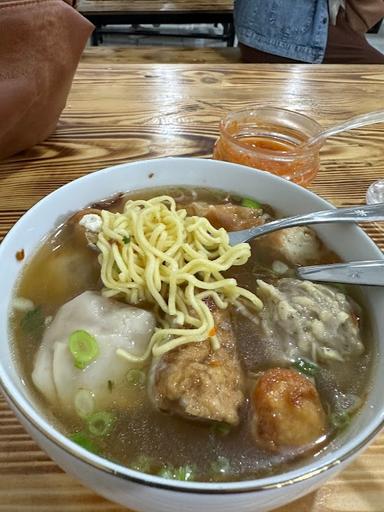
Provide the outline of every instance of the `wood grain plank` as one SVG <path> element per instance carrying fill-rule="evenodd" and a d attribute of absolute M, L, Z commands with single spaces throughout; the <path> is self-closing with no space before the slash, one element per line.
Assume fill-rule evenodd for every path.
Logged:
<path fill-rule="evenodd" d="M 160 64 L 214 64 L 237 63 L 241 62 L 241 57 L 239 48 L 227 47 L 214 48 L 172 47 L 157 46 L 151 47 L 112 47 L 100 46 L 98 47 L 89 47 L 84 50 L 81 58 L 81 62 L 87 64 L 98 64 L 101 62 L 108 64 L 149 64 L 153 63 Z"/>
<path fill-rule="evenodd" d="M 218 132 L 218 121 L 229 111 L 261 105 L 279 106 L 299 111 L 316 118 L 324 127 L 353 115 L 381 108 L 384 82 L 384 68 L 377 66 L 345 66 L 206 64 L 183 65 L 115 64 L 102 57 L 98 60 L 80 65 L 65 109 L 55 132 L 46 142 L 0 163 L 0 238 L 4 235 L 23 213 L 45 195 L 76 178 L 107 166 L 138 159 L 175 155 L 210 157 Z M 0 396 L 0 512 L 120 512 L 126 510 L 95 495 L 60 470 L 39 448 L 23 429 L 4 400 Z M 310 188 L 338 206 L 364 203 L 366 190 L 371 182 L 384 176 L 384 140 L 383 125 L 375 125 L 331 138 L 321 152 L 321 170 Z M 316 492 L 282 509 L 277 512 L 382 512 L 384 489 L 384 433 L 360 457 L 338 476 Z M 384 249 L 384 223 L 365 226 L 368 234 Z"/>
<path fill-rule="evenodd" d="M 202 12 L 206 11 L 213 12 L 232 12 L 233 8 L 233 0 L 219 0 L 215 1 L 209 0 L 174 0 L 170 1 L 152 0 L 79 0 L 77 3 L 77 10 L 82 13 L 86 14 L 95 13 L 152 13 L 162 12 L 179 13 Z"/>
<path fill-rule="evenodd" d="M 70 97 L 55 134 L 43 144 L 0 163 L 0 182 L 3 193 L 0 215 L 1 237 L 16 219 L 37 200 L 68 181 L 102 167 L 136 159 L 175 155 L 209 157 L 218 132 L 218 123 L 227 111 L 261 105 L 278 105 L 311 115 L 325 125 L 341 120 L 351 115 L 380 108 L 384 74 L 379 67 L 371 66 L 360 67 L 308 66 L 223 65 L 214 67 L 205 65 L 140 65 L 134 66 L 103 63 L 98 66 L 82 65 L 78 73 Z M 321 171 L 311 188 L 339 206 L 363 202 L 367 186 L 383 172 L 382 134 L 380 124 L 337 136 L 330 140 L 323 149 Z M 339 180 L 343 181 L 344 196 L 339 195 Z M 353 99 L 364 98 L 364 102 Z"/>
<path fill-rule="evenodd" d="M 33 441 L 25 433 L 25 438 L 14 439 L 10 444 L 0 431 L 0 512 L 18 511 L 23 512 L 121 512 L 129 510 L 105 500 L 84 487 L 68 475 L 61 471 Z M 340 474 L 317 491 L 287 506 L 276 509 L 276 512 L 382 512 L 382 498 L 384 490 L 384 469 L 382 463 L 384 451 L 384 434 L 382 434 L 361 456 Z M 0 423 L 2 419 L 2 411 L 7 411 L 7 415 L 13 416 L 0 393 Z M 15 425 L 18 419 L 14 418 Z"/>

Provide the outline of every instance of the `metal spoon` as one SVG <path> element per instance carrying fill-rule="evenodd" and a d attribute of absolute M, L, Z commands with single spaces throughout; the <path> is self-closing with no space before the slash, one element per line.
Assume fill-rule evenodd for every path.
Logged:
<path fill-rule="evenodd" d="M 280 219 L 270 222 L 260 226 L 253 227 L 248 229 L 229 233 L 229 241 L 230 245 L 235 245 L 239 243 L 246 242 L 256 237 L 278 230 L 295 226 L 312 224 L 336 222 L 349 222 L 358 223 L 380 221 L 384 221 L 384 202 L 377 204 L 334 209 L 317 212 Z"/>
<path fill-rule="evenodd" d="M 325 141 L 329 137 L 343 131 L 347 131 L 352 129 L 371 124 L 379 123 L 380 122 L 384 122 L 384 110 L 380 110 L 382 111 L 378 111 L 356 116 L 342 123 L 322 131 L 316 135 L 310 138 L 305 142 L 303 143 L 303 147 L 313 146 L 320 143 Z"/>
<path fill-rule="evenodd" d="M 312 281 L 329 282 L 348 284 L 380 286 L 384 286 L 384 260 L 374 260 L 370 261 L 365 261 L 342 263 L 301 267 L 296 269 L 299 278 Z"/>

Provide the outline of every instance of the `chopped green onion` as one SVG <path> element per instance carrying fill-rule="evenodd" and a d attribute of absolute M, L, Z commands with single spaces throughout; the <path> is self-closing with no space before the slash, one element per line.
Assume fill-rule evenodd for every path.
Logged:
<path fill-rule="evenodd" d="M 188 465 L 177 467 L 179 468 L 174 468 L 173 466 L 167 465 L 164 466 L 159 470 L 158 475 L 164 478 L 177 480 L 188 481 L 193 480 L 195 473 L 195 469 L 193 466 L 186 464 Z"/>
<path fill-rule="evenodd" d="M 38 340 L 42 337 L 44 329 L 45 323 L 45 319 L 40 306 L 38 306 L 33 309 L 26 312 L 25 315 L 21 318 L 20 325 L 21 328 L 24 333 L 25 334 L 34 338 Z"/>
<path fill-rule="evenodd" d="M 335 428 L 339 430 L 343 430 L 344 429 L 349 425 L 351 421 L 351 417 L 349 413 L 347 412 L 341 412 L 337 413 L 334 413 L 330 415 L 330 419 L 331 425 Z"/>
<path fill-rule="evenodd" d="M 317 365 L 306 360 L 301 358 L 298 358 L 293 365 L 294 368 L 300 372 L 306 375 L 311 377 L 315 376 L 318 372 L 319 371 L 319 367 Z"/>
<path fill-rule="evenodd" d="M 229 434 L 231 430 L 231 426 L 228 424 L 224 422 L 217 422 L 211 428 L 213 433 L 223 436 L 225 436 Z"/>
<path fill-rule="evenodd" d="M 146 378 L 145 372 L 142 370 L 133 368 L 128 371 L 126 375 L 126 379 L 128 383 L 132 386 L 142 386 L 145 384 Z"/>
<path fill-rule="evenodd" d="M 75 330 L 69 337 L 69 349 L 73 357 L 75 362 L 75 366 L 80 369 L 84 368 L 94 360 L 99 354 L 99 347 L 97 342 L 95 338 L 85 330 Z"/>
<path fill-rule="evenodd" d="M 211 471 L 214 475 L 218 475 L 221 476 L 229 473 L 231 469 L 230 463 L 228 459 L 226 458 L 227 457 L 219 456 L 216 461 L 212 462 L 210 467 Z"/>
<path fill-rule="evenodd" d="M 171 466 L 164 465 L 157 473 L 160 477 L 168 479 L 175 479 L 175 475 L 174 470 Z"/>
<path fill-rule="evenodd" d="M 81 389 L 77 391 L 74 399 L 74 403 L 77 414 L 82 418 L 85 418 L 92 414 L 94 410 L 94 395 L 89 390 Z"/>
<path fill-rule="evenodd" d="M 252 199 L 248 198 L 243 198 L 241 202 L 241 205 L 248 208 L 255 209 L 262 209 L 262 205 L 258 202 Z"/>
<path fill-rule="evenodd" d="M 123 236 L 122 239 L 124 243 L 124 244 L 128 244 L 130 241 L 130 237 L 128 236 Z"/>
<path fill-rule="evenodd" d="M 77 432 L 68 437 L 70 438 L 69 439 L 77 444 L 83 448 L 89 451 L 94 453 L 98 453 L 98 449 L 94 442 L 83 432 Z"/>
<path fill-rule="evenodd" d="M 102 437 L 106 436 L 111 433 L 115 424 L 116 420 L 116 416 L 110 412 L 104 411 L 100 411 L 93 414 L 87 418 L 88 429 L 90 433 L 98 437 Z"/>
<path fill-rule="evenodd" d="M 152 463 L 152 459 L 149 457 L 145 455 L 139 455 L 133 462 L 130 466 L 132 469 L 146 473 L 149 473 L 151 469 Z"/>
<path fill-rule="evenodd" d="M 187 465 L 176 468 L 174 472 L 175 478 L 175 479 L 185 481 L 189 481 L 194 479 L 195 472 L 196 472 L 195 468 L 192 466 L 187 464 Z"/>

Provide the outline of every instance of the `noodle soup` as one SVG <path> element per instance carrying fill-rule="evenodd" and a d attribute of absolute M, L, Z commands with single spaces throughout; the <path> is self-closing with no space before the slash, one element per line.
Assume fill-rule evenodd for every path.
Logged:
<path fill-rule="evenodd" d="M 59 428 L 84 448 L 131 468 L 172 479 L 204 481 L 234 481 L 280 473 L 329 448 L 357 411 L 367 391 L 371 353 L 369 327 L 359 301 L 350 289 L 298 281 L 294 276 L 297 265 L 334 262 L 339 260 L 310 229 L 303 227 L 277 232 L 248 244 L 230 247 L 225 233 L 263 223 L 277 217 L 272 207 L 215 190 L 167 188 L 124 194 L 75 214 L 50 236 L 29 262 L 16 288 L 12 320 L 15 350 L 25 382 L 38 395 L 42 409 L 52 411 Z"/>

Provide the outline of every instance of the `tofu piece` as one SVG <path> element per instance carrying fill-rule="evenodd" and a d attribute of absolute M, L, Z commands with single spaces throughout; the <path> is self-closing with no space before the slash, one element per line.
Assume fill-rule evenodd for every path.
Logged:
<path fill-rule="evenodd" d="M 201 342 L 185 344 L 167 353 L 158 360 L 153 362 L 150 381 L 149 394 L 155 406 L 162 411 L 197 420 L 224 422 L 235 426 L 239 421 L 239 409 L 244 400 L 244 381 L 242 369 L 237 355 L 236 342 L 227 310 L 214 309 L 213 314 L 217 331 L 220 347 L 217 351 L 213 351 L 208 340 Z"/>
<path fill-rule="evenodd" d="M 327 257 L 328 252 L 325 248 L 322 242 L 318 237 L 315 231 L 305 226 L 298 226 L 277 231 L 261 237 L 255 241 L 255 247 L 269 253 L 273 259 L 287 263 L 289 265 L 300 266 L 314 264 Z"/>
<path fill-rule="evenodd" d="M 203 202 L 194 202 L 185 207 L 189 215 L 196 215 L 202 217 L 206 217 L 215 228 L 223 228 L 227 231 L 237 231 L 263 224 L 270 219 L 269 215 L 264 213 L 262 209 L 255 209 L 232 204 L 232 203 L 211 205 Z"/>

